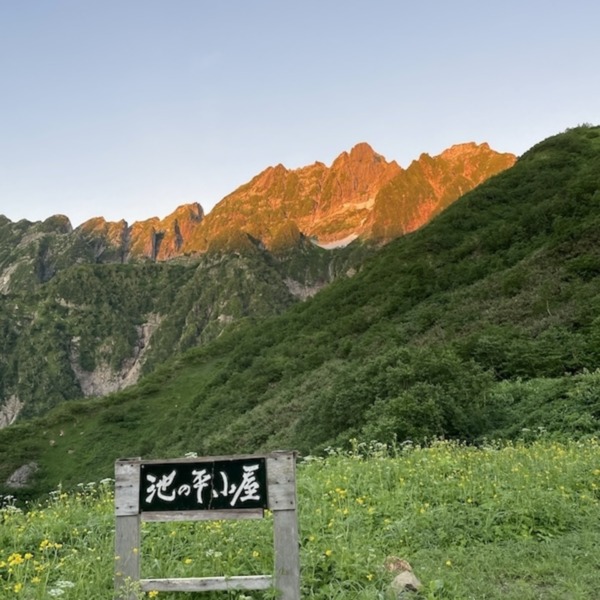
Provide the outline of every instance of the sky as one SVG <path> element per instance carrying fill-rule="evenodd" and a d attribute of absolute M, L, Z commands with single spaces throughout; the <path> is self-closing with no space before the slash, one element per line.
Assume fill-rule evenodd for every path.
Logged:
<path fill-rule="evenodd" d="M 74 227 L 95 216 L 130 222 L 169 215 L 180 204 L 199 202 L 207 213 L 217 202 L 269 166 L 281 163 L 291 170 L 319 161 L 327 164 L 359 142 L 368 142 L 377 153 L 406 167 L 424 151 L 434 156 L 455 143 L 487 141 L 494 150 L 520 155 L 540 140 L 583 123 L 600 124 L 600 77 L 598 73 L 600 4 L 591 0 L 295 0 L 0 0 L 0 213 L 12 220 L 43 220 L 54 214 L 66 214 Z"/>

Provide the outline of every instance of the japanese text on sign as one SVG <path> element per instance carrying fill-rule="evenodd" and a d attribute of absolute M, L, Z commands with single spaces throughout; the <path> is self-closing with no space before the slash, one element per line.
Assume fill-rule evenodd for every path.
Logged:
<path fill-rule="evenodd" d="M 267 508 L 266 477 L 266 467 L 264 458 L 193 463 L 189 462 L 173 463 L 146 463 L 141 466 L 140 507 L 145 511 L 168 510 L 214 510 L 254 508 Z"/>

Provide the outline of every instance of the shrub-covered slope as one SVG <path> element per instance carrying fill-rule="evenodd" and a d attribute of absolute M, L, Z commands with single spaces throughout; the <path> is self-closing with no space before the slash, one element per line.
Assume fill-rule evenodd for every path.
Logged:
<path fill-rule="evenodd" d="M 388 441 L 445 436 L 474 441 L 493 434 L 522 435 L 522 429 L 542 428 L 577 436 L 598 432 L 599 396 L 598 382 L 600 319 L 600 244 L 600 127 L 580 127 L 544 141 L 525 154 L 513 168 L 493 178 L 451 206 L 425 228 L 389 244 L 367 262 L 355 277 L 338 280 L 313 298 L 277 317 L 254 323 L 246 321 L 202 349 L 195 349 L 149 376 L 139 386 L 96 402 L 65 404 L 42 420 L 13 426 L 0 433 L 0 481 L 21 463 L 38 462 L 38 486 L 83 480 L 82 473 L 106 474 L 117 455 L 175 455 L 190 451 L 207 454 L 291 447 L 306 451 L 346 442 L 350 437 Z"/>
<path fill-rule="evenodd" d="M 16 419 L 39 415 L 63 401 L 88 396 L 100 396 L 125 388 L 175 354 L 214 338 L 227 326 L 244 317 L 263 317 L 281 312 L 305 294 L 309 295 L 358 262 L 363 254 L 374 251 L 365 246 L 327 251 L 305 241 L 294 248 L 277 255 L 258 248 L 249 241 L 245 253 L 212 252 L 193 261 L 117 264 L 75 264 L 55 274 L 49 281 L 24 293 L 0 294 L 0 428 Z"/>

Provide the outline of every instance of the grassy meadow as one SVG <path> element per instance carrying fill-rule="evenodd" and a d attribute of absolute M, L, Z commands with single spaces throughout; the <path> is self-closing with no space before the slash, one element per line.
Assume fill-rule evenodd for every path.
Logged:
<path fill-rule="evenodd" d="M 387 556 L 396 556 L 409 561 L 423 585 L 419 593 L 405 593 L 413 599 L 579 600 L 597 598 L 600 587 L 600 442 L 594 439 L 561 443 L 542 439 L 529 443 L 489 444 L 477 447 L 441 441 L 423 447 L 407 444 L 392 448 L 377 444 L 355 444 L 350 452 L 331 451 L 323 458 L 305 457 L 298 464 L 298 488 L 303 599 L 389 599 L 392 575 L 383 568 Z M 0 598 L 44 599 L 58 597 L 68 600 L 112 598 L 114 554 L 113 486 L 111 481 L 80 484 L 75 491 L 55 490 L 45 501 L 18 508 L 6 497 L 0 513 Z M 143 577 L 173 577 L 272 573 L 272 523 L 268 516 L 262 521 L 144 523 L 141 552 Z M 140 597 L 248 600 L 274 598 L 274 593 L 240 592 L 171 594 L 150 592 Z"/>

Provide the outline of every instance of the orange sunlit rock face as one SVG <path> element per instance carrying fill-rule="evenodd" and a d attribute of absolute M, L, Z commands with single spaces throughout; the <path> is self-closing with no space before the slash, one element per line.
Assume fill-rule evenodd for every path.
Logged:
<path fill-rule="evenodd" d="M 369 222 L 369 229 L 366 237 L 380 241 L 387 241 L 415 230 L 422 226 L 453 202 L 492 176 L 512 166 L 517 159 L 514 155 L 506 153 L 502 154 L 491 150 L 487 144 L 467 143 L 453 146 L 435 158 L 424 153 L 407 168 L 403 174 L 397 177 L 381 190 L 377 197 Z"/>
<path fill-rule="evenodd" d="M 268 168 L 227 196 L 206 217 L 198 203 L 180 206 L 172 214 L 161 220 L 156 217 L 127 226 L 126 222 L 110 223 L 99 217 L 85 223 L 77 229 L 88 236 L 98 236 L 127 260 L 134 258 L 166 260 L 185 254 L 193 255 L 211 250 L 245 249 L 253 241 L 273 250 L 280 250 L 297 245 L 301 239 L 308 238 L 325 247 L 343 245 L 356 238 L 384 242 L 419 228 L 454 201 L 491 176 L 513 165 L 516 159 L 515 155 L 496 153 L 486 144 L 467 143 L 454 146 L 434 158 L 424 153 L 406 169 L 378 154 L 367 143 L 361 143 L 335 159 L 329 168 L 321 162 L 291 171 L 280 165 Z"/>

